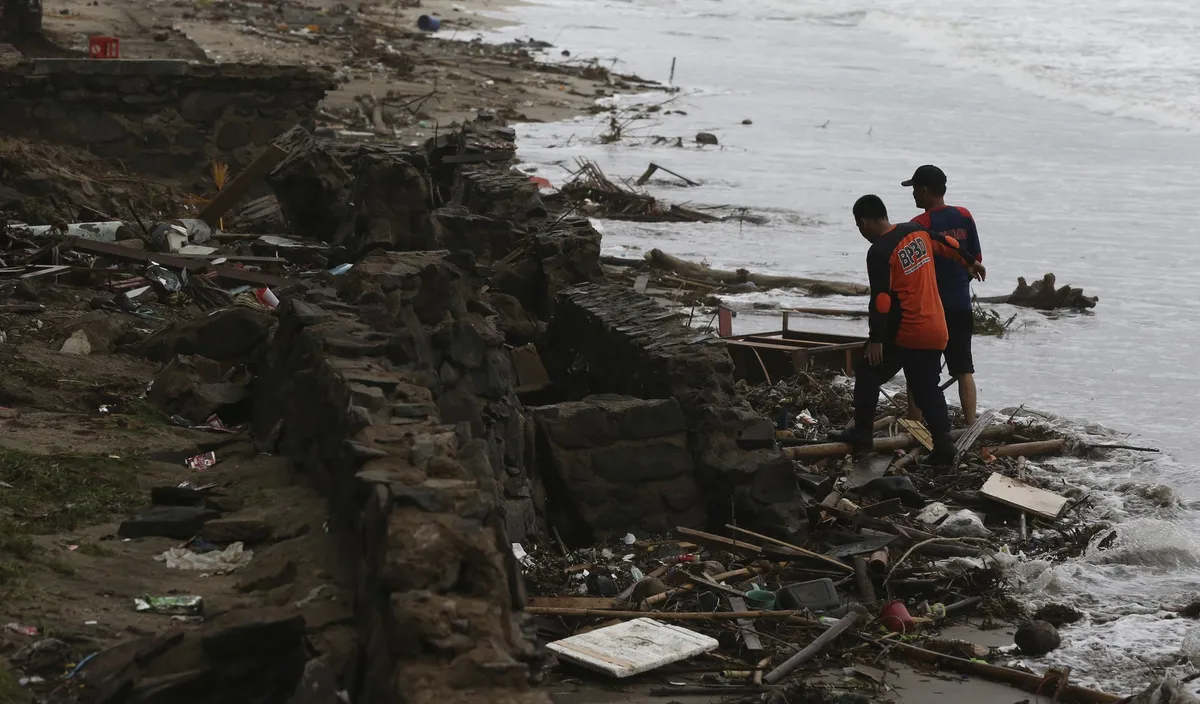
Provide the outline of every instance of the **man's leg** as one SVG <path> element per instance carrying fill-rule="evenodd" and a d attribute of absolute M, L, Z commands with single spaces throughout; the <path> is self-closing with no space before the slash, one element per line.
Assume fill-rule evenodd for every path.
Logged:
<path fill-rule="evenodd" d="M 922 412 L 934 442 L 934 453 L 933 457 L 935 462 L 947 462 L 953 459 L 954 449 L 950 434 L 950 424 L 947 407 L 943 393 L 939 387 L 941 352 L 936 350 L 923 350 L 903 349 L 903 367 L 908 384 L 914 396 L 915 402 Z"/>
<path fill-rule="evenodd" d="M 873 426 L 878 403 L 880 387 L 895 376 L 902 366 L 902 359 L 894 347 L 885 347 L 883 359 L 879 365 L 872 366 L 865 357 L 859 360 L 855 367 L 855 384 L 854 391 L 855 419 L 854 428 L 849 431 L 830 433 L 830 438 L 854 444 L 867 450 L 873 435 Z"/>
<path fill-rule="evenodd" d="M 964 416 L 965 423 L 969 426 L 975 422 L 977 409 L 976 404 L 976 388 L 973 375 L 974 371 L 972 349 L 972 344 L 974 317 L 970 310 L 964 311 L 948 311 L 946 315 L 949 338 L 945 353 L 948 374 L 957 379 L 959 397 Z"/>

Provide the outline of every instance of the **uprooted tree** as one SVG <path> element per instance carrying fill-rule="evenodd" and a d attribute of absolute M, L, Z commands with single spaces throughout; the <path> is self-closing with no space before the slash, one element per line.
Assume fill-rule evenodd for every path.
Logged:
<path fill-rule="evenodd" d="M 1082 289 L 1068 286 L 1055 287 L 1056 279 L 1054 273 L 1046 273 L 1042 279 L 1029 285 L 1024 277 L 1019 277 L 1017 286 L 1010 295 L 980 298 L 979 301 L 985 303 L 1004 303 L 1043 310 L 1068 309 L 1081 310 L 1095 308 L 1098 297 L 1084 295 Z"/>

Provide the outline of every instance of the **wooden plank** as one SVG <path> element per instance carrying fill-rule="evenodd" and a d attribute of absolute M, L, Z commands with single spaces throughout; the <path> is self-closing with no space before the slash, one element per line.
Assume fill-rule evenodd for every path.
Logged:
<path fill-rule="evenodd" d="M 748 619 L 740 619 L 736 622 L 742 635 L 743 641 L 748 650 L 757 651 L 761 651 L 763 648 L 760 638 L 755 629 L 752 621 Z M 743 597 L 731 596 L 728 599 L 733 612 L 744 612 L 748 610 Z"/>
<path fill-rule="evenodd" d="M 531 596 L 527 606 L 543 608 L 563 608 L 597 610 L 613 609 L 613 599 L 604 597 L 567 596 Z"/>
<path fill-rule="evenodd" d="M 272 143 L 240 173 L 217 194 L 215 198 L 202 209 L 196 218 L 215 228 L 219 224 L 220 218 L 242 199 L 251 188 L 265 177 L 286 155 L 287 151 Z"/>
<path fill-rule="evenodd" d="M 726 527 L 739 532 L 747 534 L 764 541 L 778 545 L 796 553 L 797 555 L 816 559 L 847 572 L 853 572 L 853 568 L 837 560 L 815 552 L 807 550 L 801 547 L 760 534 L 750 531 L 746 529 L 727 524 Z"/>
<path fill-rule="evenodd" d="M 562 659 L 617 678 L 628 677 L 719 648 L 718 640 L 678 626 L 646 618 L 634 620 L 580 634 L 548 644 L 547 648 L 555 653 Z"/>
<path fill-rule="evenodd" d="M 210 263 L 205 259 L 134 250 L 112 244 L 78 238 L 70 238 L 62 244 L 63 249 L 87 252 L 115 259 L 146 264 L 153 262 L 169 267 L 191 271 L 210 267 Z M 266 286 L 279 287 L 291 282 L 290 279 L 274 275 L 244 270 L 236 267 L 212 266 L 219 276 L 235 281 Z"/>
<path fill-rule="evenodd" d="M 930 432 L 922 422 L 906 418 L 902 418 L 897 421 L 899 425 L 903 426 L 927 451 L 933 451 L 933 440 Z"/>
<path fill-rule="evenodd" d="M 1068 502 L 1067 498 L 1026 484 L 998 473 L 993 473 L 980 491 L 985 496 L 1000 503 L 1032 513 L 1038 516 L 1052 520 L 1057 519 Z"/>
<path fill-rule="evenodd" d="M 977 419 L 957 441 L 956 446 L 960 453 L 969 451 L 984 429 L 990 426 L 995 419 L 997 414 L 994 410 L 989 410 Z"/>
<path fill-rule="evenodd" d="M 685 527 L 677 527 L 676 532 L 690 538 L 701 545 L 712 548 L 721 549 L 739 554 L 756 557 L 761 554 L 762 550 L 759 546 Z"/>

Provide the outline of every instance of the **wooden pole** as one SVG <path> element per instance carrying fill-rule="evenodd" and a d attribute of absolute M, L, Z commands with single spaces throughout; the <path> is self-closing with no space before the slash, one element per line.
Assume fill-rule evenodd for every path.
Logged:
<path fill-rule="evenodd" d="M 798 546 L 741 528 L 727 523 L 726 527 L 737 532 L 741 532 L 767 542 L 796 551 L 801 555 L 822 561 L 836 567 L 841 571 L 852 572 L 853 568 L 834 558 L 822 554 L 807 550 Z"/>
<path fill-rule="evenodd" d="M 648 618 L 667 621 L 703 621 L 708 620 L 771 619 L 779 620 L 796 616 L 804 612 L 784 611 L 697 612 L 653 612 L 563 608 L 557 607 L 527 607 L 524 612 L 532 615 L 557 616 L 584 618 L 599 618 L 625 620 L 640 618 Z"/>
<path fill-rule="evenodd" d="M 683 591 L 691 591 L 695 586 L 691 584 L 686 584 L 676 589 L 658 594 L 648 598 L 643 602 L 649 606 L 657 605 L 666 601 L 678 592 Z M 737 577 L 743 577 L 758 574 L 759 568 L 744 568 L 737 570 L 715 575 L 711 578 L 713 582 L 718 582 Z"/>
<path fill-rule="evenodd" d="M 784 452 L 790 459 L 805 460 L 814 460 L 853 454 L 854 448 L 848 443 L 835 442 L 785 448 Z M 876 452 L 888 452 L 915 447 L 919 442 L 910 434 L 902 433 L 892 437 L 875 439 L 872 450 Z M 1015 432 L 1013 426 L 997 425 L 985 429 L 980 435 L 980 439 L 999 440 L 1011 437 Z M 952 432 L 952 437 L 961 436 L 966 430 L 960 429 Z M 991 452 L 996 456 L 1007 456 L 996 453 L 1005 447 L 1001 447 Z M 1046 442 L 1063 442 L 1059 440 Z M 1031 445 L 1038 443 L 1025 443 Z"/>
<path fill-rule="evenodd" d="M 272 143 L 261 153 L 202 209 L 196 218 L 215 228 L 221 217 L 241 199 L 251 188 L 256 183 L 264 177 L 287 155 L 287 151 Z"/>
<path fill-rule="evenodd" d="M 882 575 L 887 574 L 889 562 L 889 554 L 886 548 L 875 552 L 870 555 L 868 563 L 870 570 L 877 575 Z"/>
<path fill-rule="evenodd" d="M 1065 439 L 1048 440 L 1000 446 L 987 449 L 995 457 L 1032 456 L 1047 454 L 1056 454 L 1062 451 L 1065 444 Z"/>
<path fill-rule="evenodd" d="M 775 684 L 799 667 L 813 658 L 843 633 L 856 625 L 862 617 L 860 613 L 852 611 L 831 626 L 811 643 L 766 675 L 762 680 L 767 684 Z"/>
<path fill-rule="evenodd" d="M 854 557 L 854 566 L 857 585 L 862 602 L 869 604 L 875 603 L 877 599 L 869 568 L 869 563 L 867 558 L 860 556 Z"/>

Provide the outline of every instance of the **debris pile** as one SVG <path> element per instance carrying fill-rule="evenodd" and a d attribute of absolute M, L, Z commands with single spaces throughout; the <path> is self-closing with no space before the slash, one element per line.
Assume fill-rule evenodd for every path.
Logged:
<path fill-rule="evenodd" d="M 1042 310 L 1053 310 L 1062 309 L 1085 310 L 1095 308 L 1099 297 L 1084 295 L 1082 289 L 1069 286 L 1056 287 L 1056 276 L 1052 273 L 1046 273 L 1042 280 L 1036 281 L 1030 286 L 1024 277 L 1019 277 L 1017 286 L 1012 293 L 1006 296 L 988 297 L 978 300 L 988 303 L 1003 303 Z"/>

